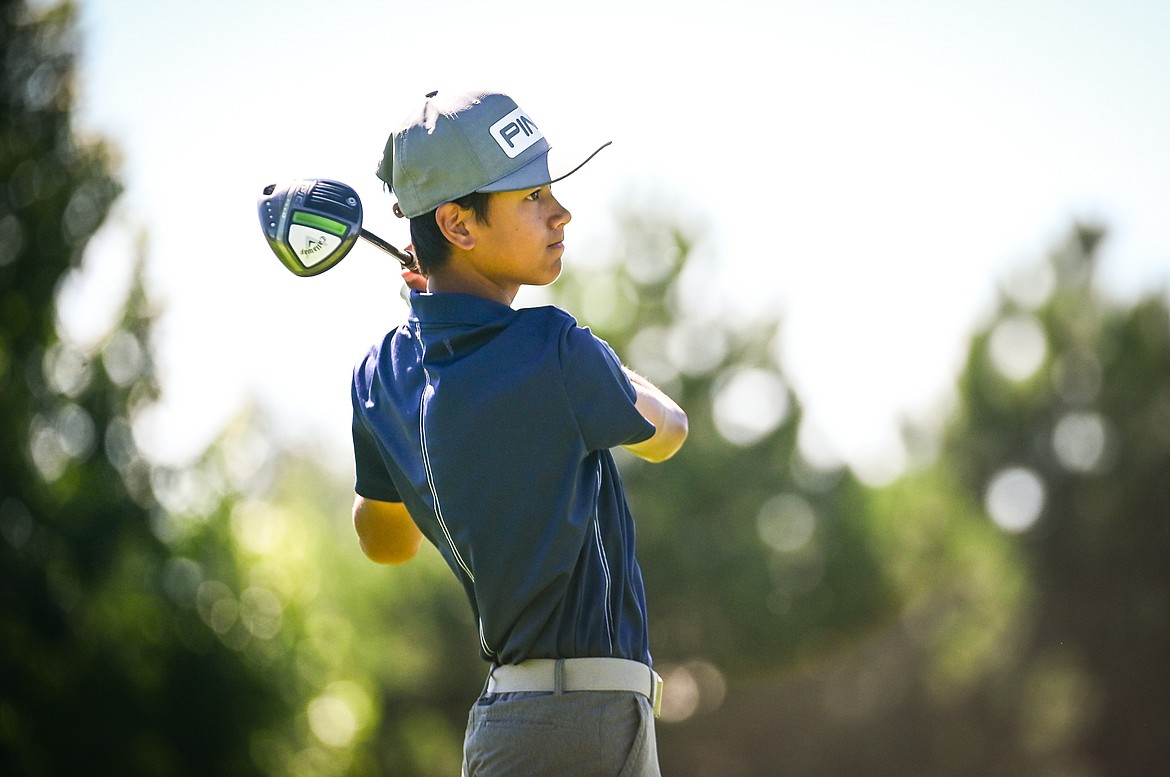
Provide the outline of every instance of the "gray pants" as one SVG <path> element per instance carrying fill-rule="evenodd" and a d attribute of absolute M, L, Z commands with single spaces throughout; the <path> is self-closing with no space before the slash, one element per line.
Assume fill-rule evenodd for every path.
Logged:
<path fill-rule="evenodd" d="M 480 698 L 470 711 L 464 746 L 463 777 L 537 777 L 541 775 L 560 777 L 660 777 L 656 745 L 653 712 L 649 700 L 636 693 L 613 691 L 580 691 L 568 693 L 506 693 L 486 695 Z"/>

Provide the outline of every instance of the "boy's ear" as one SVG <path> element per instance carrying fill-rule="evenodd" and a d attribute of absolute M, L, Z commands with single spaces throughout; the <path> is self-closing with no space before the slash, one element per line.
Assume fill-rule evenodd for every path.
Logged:
<path fill-rule="evenodd" d="M 463 250 L 471 250 L 475 244 L 474 234 L 469 228 L 469 221 L 474 220 L 474 210 L 466 209 L 455 203 L 448 202 L 441 205 L 437 208 L 435 215 L 437 225 L 447 240 L 457 247 Z"/>

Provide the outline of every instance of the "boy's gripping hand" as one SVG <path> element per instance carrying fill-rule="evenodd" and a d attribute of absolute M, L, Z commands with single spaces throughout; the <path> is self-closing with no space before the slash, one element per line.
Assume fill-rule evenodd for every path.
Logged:
<path fill-rule="evenodd" d="M 642 459 L 655 463 L 669 459 L 681 448 L 688 435 L 688 417 L 677 403 L 646 379 L 623 365 L 623 370 L 636 390 L 636 408 L 646 420 L 654 425 L 655 433 L 648 439 L 639 443 L 623 446 L 626 450 Z"/>

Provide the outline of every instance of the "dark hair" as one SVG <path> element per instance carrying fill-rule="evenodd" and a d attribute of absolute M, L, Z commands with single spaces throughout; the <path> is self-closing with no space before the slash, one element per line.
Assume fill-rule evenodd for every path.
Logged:
<path fill-rule="evenodd" d="M 442 266 L 450 255 L 451 244 L 439 228 L 436 218 L 437 209 L 410 219 L 410 233 L 415 257 L 421 273 L 426 275 Z M 463 208 L 472 210 L 477 220 L 487 224 L 488 205 L 490 194 L 485 192 L 474 192 L 451 201 Z"/>

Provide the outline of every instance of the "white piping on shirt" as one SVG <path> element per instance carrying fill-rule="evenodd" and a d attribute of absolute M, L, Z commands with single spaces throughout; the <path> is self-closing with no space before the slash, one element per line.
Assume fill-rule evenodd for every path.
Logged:
<path fill-rule="evenodd" d="M 422 457 L 429 488 L 434 502 L 436 517 L 445 538 L 457 563 L 474 585 L 475 579 L 469 567 L 464 560 L 455 544 L 444 517 L 441 503 L 435 486 L 427 442 L 425 424 L 426 409 L 429 397 L 433 393 L 428 372 L 421 402 L 420 415 L 420 436 Z"/>
<path fill-rule="evenodd" d="M 599 507 L 601 488 L 601 463 L 598 459 L 597 468 L 597 487 L 593 517 L 594 535 L 603 569 L 605 581 L 604 611 L 608 637 L 612 651 L 614 645 L 614 634 L 611 616 L 611 591 L 612 581 L 610 569 L 602 538 L 599 516 Z"/>
<path fill-rule="evenodd" d="M 458 550 L 444 518 L 440 499 L 435 485 L 428 447 L 425 421 L 428 402 L 433 393 L 429 371 L 424 367 L 425 382 L 420 402 L 420 445 L 424 469 L 434 505 L 437 520 L 453 556 L 458 565 L 474 586 L 475 580 L 474 575 Z M 479 621 L 479 637 L 481 646 L 486 654 L 493 657 L 497 654 L 488 646 L 484 632 L 482 617 Z M 421 335 L 420 327 L 416 324 L 415 332 L 424 360 L 426 351 Z"/>

